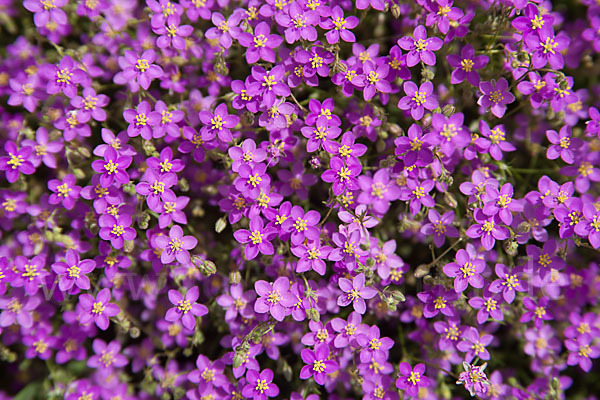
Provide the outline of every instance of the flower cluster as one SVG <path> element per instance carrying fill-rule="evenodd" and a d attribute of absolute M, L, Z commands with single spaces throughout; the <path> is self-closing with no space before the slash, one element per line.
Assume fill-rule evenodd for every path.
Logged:
<path fill-rule="evenodd" d="M 600 322 L 600 103 L 600 8 L 597 1 L 485 0 L 293 0 L 0 0 L 0 26 L 4 45 L 0 51 L 0 206 L 0 360 L 12 378 L 1 384 L 0 398 L 90 400 L 171 399 L 446 399 L 473 396 L 483 399 L 592 399 L 599 392 Z"/>

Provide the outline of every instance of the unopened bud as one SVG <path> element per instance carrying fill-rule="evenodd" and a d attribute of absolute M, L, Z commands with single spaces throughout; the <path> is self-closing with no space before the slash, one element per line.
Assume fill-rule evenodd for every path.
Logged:
<path fill-rule="evenodd" d="M 429 264 L 420 264 L 416 269 L 414 275 L 417 278 L 421 278 L 428 274 L 431 268 L 431 265 Z"/>
<path fill-rule="evenodd" d="M 142 212 L 138 218 L 138 225 L 140 229 L 147 229 L 149 225 L 150 219 L 151 221 L 151 216 L 146 212 Z"/>
<path fill-rule="evenodd" d="M 225 217 L 222 217 L 218 219 L 215 225 L 215 231 L 218 233 L 220 233 L 226 228 L 227 224 L 226 219 Z"/>
<path fill-rule="evenodd" d="M 125 240 L 123 248 L 125 253 L 131 253 L 133 250 L 135 246 L 135 244 L 133 240 Z"/>
<path fill-rule="evenodd" d="M 401 10 L 399 6 L 400 5 L 393 3 L 390 9 L 390 10 L 393 16 L 397 19 L 399 18 L 401 14 Z"/>
<path fill-rule="evenodd" d="M 449 192 L 445 192 L 444 195 L 444 200 L 447 205 L 452 208 L 457 208 L 458 204 L 456 199 L 454 195 L 453 194 Z"/>
<path fill-rule="evenodd" d="M 129 332 L 131 338 L 135 339 L 139 337 L 140 335 L 140 329 L 136 327 L 132 327 Z"/>
<path fill-rule="evenodd" d="M 317 169 L 321 167 L 321 160 L 316 156 L 314 156 L 310 159 L 309 164 L 312 169 Z"/>
<path fill-rule="evenodd" d="M 453 115 L 455 111 L 455 109 L 454 105 L 448 104 L 443 107 L 442 112 L 445 116 L 449 117 Z"/>
<path fill-rule="evenodd" d="M 515 241 L 514 241 L 511 240 L 504 243 L 504 247 L 505 251 L 508 255 L 513 256 L 513 257 L 517 255 L 518 245 L 519 244 Z"/>
<path fill-rule="evenodd" d="M 315 309 L 313 308 L 311 308 L 307 310 L 307 315 L 311 321 L 318 322 L 320 321 L 320 316 L 319 312 Z"/>
<path fill-rule="evenodd" d="M 526 233 L 530 231 L 531 227 L 529 222 L 527 221 L 523 221 L 518 225 L 517 230 L 518 233 Z"/>
<path fill-rule="evenodd" d="M 229 274 L 229 279 L 231 284 L 239 284 L 241 281 L 242 277 L 240 272 L 238 271 L 234 271 Z"/>

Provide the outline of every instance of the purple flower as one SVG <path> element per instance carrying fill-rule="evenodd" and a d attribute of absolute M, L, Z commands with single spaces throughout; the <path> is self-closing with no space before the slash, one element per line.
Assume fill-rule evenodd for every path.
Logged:
<path fill-rule="evenodd" d="M 576 234 L 582 237 L 587 237 L 592 247 L 596 249 L 600 247 L 600 211 L 590 202 L 586 202 L 583 207 L 583 216 L 585 217 L 578 222 L 574 229 Z"/>
<path fill-rule="evenodd" d="M 241 45 L 247 48 L 246 55 L 246 60 L 248 64 L 253 64 L 261 59 L 267 62 L 274 63 L 275 61 L 275 53 L 274 49 L 278 48 L 282 44 L 283 40 L 279 35 L 270 33 L 271 30 L 269 25 L 265 22 L 259 22 L 254 29 L 254 35 L 246 32 L 241 32 L 237 38 Z"/>
<path fill-rule="evenodd" d="M 245 318 L 251 318 L 253 315 L 252 307 L 249 305 L 256 299 L 256 295 L 254 291 L 250 290 L 244 292 L 241 284 L 233 284 L 230 288 L 230 294 L 224 293 L 217 297 L 216 302 L 226 310 L 225 317 L 226 322 L 235 320 L 238 314 Z"/>
<path fill-rule="evenodd" d="M 31 156 L 31 162 L 36 169 L 43 162 L 48 168 L 56 168 L 57 164 L 55 154 L 60 152 L 63 148 L 62 140 L 49 141 L 48 131 L 45 128 L 41 127 L 36 130 L 35 140 L 26 139 L 22 141 L 22 145 L 32 147 L 34 150 Z"/>
<path fill-rule="evenodd" d="M 489 294 L 484 292 L 484 297 L 473 297 L 469 299 L 468 304 L 475 309 L 479 310 L 477 314 L 477 321 L 480 325 L 485 323 L 490 317 L 497 321 L 503 321 L 504 317 L 502 310 L 499 304 L 502 300 L 498 294 Z"/>
<path fill-rule="evenodd" d="M 345 348 L 361 334 L 366 334 L 368 329 L 366 325 L 361 323 L 363 317 L 358 312 L 352 311 L 346 321 L 341 318 L 335 318 L 331 320 L 332 327 L 338 334 L 334 340 L 334 346 L 337 348 Z"/>
<path fill-rule="evenodd" d="M 308 139 L 306 148 L 307 152 L 314 152 L 323 149 L 332 149 L 336 147 L 335 141 L 331 140 L 336 138 L 341 134 L 341 129 L 336 126 L 331 126 L 327 124 L 327 121 L 324 121 L 319 118 L 316 122 L 316 126 L 308 126 L 301 128 L 302 135 Z"/>
<path fill-rule="evenodd" d="M 103 240 L 110 240 L 112 246 L 116 249 L 122 249 L 125 240 L 134 240 L 137 234 L 136 230 L 131 227 L 132 217 L 126 214 L 118 216 L 118 218 L 109 214 L 105 214 L 100 216 L 99 220 L 98 220 L 100 228 L 99 235 Z"/>
<path fill-rule="evenodd" d="M 246 374 L 246 379 L 248 383 L 242 388 L 242 395 L 245 397 L 257 400 L 267 400 L 268 397 L 276 397 L 279 393 L 279 388 L 272 382 L 273 378 L 273 372 L 269 369 L 265 369 L 261 372 L 249 369 Z"/>
<path fill-rule="evenodd" d="M 482 93 L 478 101 L 479 105 L 487 109 L 491 109 L 492 114 L 499 118 L 501 118 L 506 113 L 506 105 L 514 102 L 515 98 L 513 94 L 509 90 L 508 82 L 505 78 L 501 78 L 496 82 L 495 80 L 482 82 L 479 84 L 479 88 Z"/>
<path fill-rule="evenodd" d="M 334 195 L 338 196 L 347 190 L 355 190 L 360 187 L 356 178 L 360 173 L 362 168 L 360 164 L 353 164 L 346 166 L 341 158 L 336 156 L 331 159 L 329 164 L 330 169 L 325 171 L 321 176 L 322 180 L 329 183 L 333 183 L 332 187 Z"/>
<path fill-rule="evenodd" d="M 32 327 L 34 322 L 33 311 L 36 310 L 41 301 L 40 297 L 25 295 L 18 292 L 12 292 L 10 296 L 0 298 L 0 307 L 3 311 L 0 315 L 0 327 L 8 327 L 12 325 L 16 322 L 23 328 L 28 329 Z"/>
<path fill-rule="evenodd" d="M 352 303 L 354 310 L 360 314 L 364 314 L 366 310 L 366 306 L 365 299 L 371 299 L 377 295 L 377 290 L 371 287 L 365 285 L 365 275 L 360 273 L 351 280 L 344 278 L 339 279 L 338 284 L 343 293 L 338 297 L 337 302 L 338 305 L 344 307 Z"/>
<path fill-rule="evenodd" d="M 422 25 L 418 25 L 413 32 L 413 37 L 405 36 L 397 41 L 400 47 L 408 52 L 406 59 L 407 66 L 410 67 L 414 66 L 420 61 L 427 65 L 435 65 L 436 61 L 435 54 L 432 52 L 438 50 L 443 46 L 443 41 L 439 38 L 435 37 L 427 38 L 426 28 Z"/>
<path fill-rule="evenodd" d="M 412 179 L 408 179 L 405 187 L 401 188 L 400 200 L 407 201 L 411 200 L 409 204 L 410 212 L 414 215 L 418 214 L 422 206 L 429 207 L 435 207 L 435 201 L 429 193 L 435 185 L 433 181 L 429 179 L 422 182 Z"/>
<path fill-rule="evenodd" d="M 192 250 L 197 244 L 197 239 L 191 235 L 183 236 L 183 231 L 181 227 L 177 225 L 170 227 L 169 236 L 163 235 L 156 237 L 156 245 L 162 250 L 160 257 L 163 264 L 168 264 L 172 262 L 176 259 L 178 262 L 184 265 L 190 263 L 190 256 L 188 250 Z"/>
<path fill-rule="evenodd" d="M 559 70 L 563 68 L 564 64 L 564 60 L 562 55 L 560 52 L 568 47 L 570 40 L 568 36 L 562 32 L 555 36 L 552 30 L 540 30 L 539 35 L 533 34 L 525 35 L 525 42 L 528 48 L 532 51 L 531 58 L 533 67 L 537 69 L 543 68 L 548 62 L 552 68 Z"/>
<path fill-rule="evenodd" d="M 332 8 L 331 14 L 328 19 L 322 19 L 319 25 L 322 28 L 329 31 L 325 34 L 328 44 L 335 44 L 339 42 L 340 38 L 346 42 L 355 42 L 356 39 L 354 34 L 349 30 L 356 27 L 360 20 L 355 16 L 351 16 L 344 18 L 344 14 L 342 8 L 338 6 Z"/>
<path fill-rule="evenodd" d="M 17 145 L 12 141 L 8 140 L 4 145 L 4 149 L 7 154 L 7 156 L 0 157 L 0 170 L 5 171 L 6 178 L 10 184 L 14 182 L 18 179 L 20 172 L 26 175 L 30 175 L 35 172 L 35 168 L 29 158 L 32 154 L 33 148 L 28 146 L 18 149 Z"/>
<path fill-rule="evenodd" d="M 424 364 L 420 363 L 415 365 L 414 369 L 406 362 L 401 362 L 399 365 L 399 376 L 395 383 L 397 388 L 405 391 L 407 395 L 415 397 L 417 396 L 421 387 L 429 387 L 431 383 L 430 379 L 424 375 L 426 368 Z"/>
<path fill-rule="evenodd" d="M 162 202 L 165 197 L 174 198 L 175 194 L 170 188 L 177 183 L 177 175 L 174 173 L 170 173 L 160 174 L 153 169 L 147 169 L 143 178 L 144 180 L 136 185 L 136 192 L 142 196 L 146 196 L 146 200 L 149 208 L 153 211 L 157 212 L 161 212 L 163 208 L 163 204 Z"/>
<path fill-rule="evenodd" d="M 293 245 L 299 245 L 307 239 L 313 241 L 319 241 L 319 229 L 316 227 L 320 219 L 320 215 L 317 211 L 311 210 L 305 213 L 300 206 L 293 206 L 291 210 L 290 216 L 282 225 L 283 232 L 291 232 L 291 241 Z"/>
<path fill-rule="evenodd" d="M 484 214 L 491 217 L 498 215 L 500 220 L 506 225 L 510 225 L 513 220 L 513 216 L 512 212 L 520 212 L 524 210 L 522 204 L 519 200 L 513 199 L 514 192 L 512 184 L 506 182 L 499 191 L 495 185 L 487 185 L 485 194 L 482 199 L 485 203 L 483 210 Z"/>
<path fill-rule="evenodd" d="M 141 134 L 142 138 L 149 141 L 152 137 L 152 130 L 151 125 L 158 123 L 158 115 L 154 115 L 154 120 L 150 121 L 151 109 L 150 104 L 146 101 L 142 101 L 137 105 L 136 110 L 130 109 L 126 109 L 123 113 L 124 120 L 129 123 L 127 130 L 129 137 L 135 137 Z"/>
<path fill-rule="evenodd" d="M 285 67 L 282 65 L 277 65 L 267 72 L 262 66 L 254 66 L 251 70 L 251 77 L 253 78 L 253 82 L 247 85 L 247 93 L 251 96 L 263 96 L 263 105 L 269 108 L 275 104 L 276 100 L 276 96 L 285 97 L 290 96 L 290 89 L 283 81 L 285 74 Z"/>
<path fill-rule="evenodd" d="M 115 367 L 120 368 L 128 364 L 128 360 L 124 355 L 120 354 L 121 348 L 121 344 L 118 340 L 114 340 L 107 344 L 102 339 L 94 339 L 92 346 L 95 354 L 90 357 L 87 362 L 87 366 L 94 368 L 100 368 L 104 370 L 111 370 Z"/>
<path fill-rule="evenodd" d="M 380 169 L 371 177 L 364 175 L 359 176 L 358 181 L 360 187 L 362 191 L 357 200 L 361 204 L 371 204 L 375 212 L 382 215 L 388 211 L 390 202 L 399 199 L 401 190 L 397 185 L 390 181 L 389 175 L 386 169 Z"/>
<path fill-rule="evenodd" d="M 494 246 L 496 240 L 504 240 L 510 238 L 510 233 L 508 229 L 500 224 L 500 220 L 498 216 L 488 216 L 480 209 L 476 209 L 474 213 L 474 218 L 476 223 L 470 226 L 465 233 L 469 238 L 480 238 L 483 246 L 486 250 L 491 250 Z"/>
<path fill-rule="evenodd" d="M 465 15 L 462 10 L 456 7 L 452 7 L 453 1 L 451 0 L 437 0 L 433 3 L 432 11 L 427 14 L 426 22 L 426 26 L 430 26 L 436 24 L 440 32 L 447 35 L 451 25 L 450 19 L 455 22 Z"/>
<path fill-rule="evenodd" d="M 516 291 L 523 292 L 527 290 L 528 286 L 526 281 L 522 277 L 522 270 L 519 266 L 510 270 L 504 264 L 498 263 L 495 267 L 495 272 L 499 279 L 494 280 L 489 286 L 489 290 L 494 293 L 502 293 L 504 299 L 508 304 L 512 303 L 515 297 Z"/>
<path fill-rule="evenodd" d="M 120 312 L 120 308 L 115 303 L 110 303 L 111 295 L 110 289 L 104 288 L 97 294 L 96 298 L 88 294 L 81 294 L 79 297 L 79 304 L 81 308 L 79 316 L 79 323 L 85 325 L 94 320 L 95 324 L 102 330 L 107 330 L 109 323 L 108 317 L 116 316 Z"/>
<path fill-rule="evenodd" d="M 279 13 L 275 14 L 275 21 L 281 26 L 286 28 L 284 32 L 285 38 L 287 43 L 292 44 L 301 39 L 313 42 L 317 39 L 317 33 L 315 26 L 319 24 L 320 20 L 319 13 L 310 9 L 305 11 L 301 5 L 294 2 L 289 7 L 286 13 Z"/>
<path fill-rule="evenodd" d="M 252 167 L 245 165 L 241 165 L 238 170 L 238 177 L 234 182 L 235 188 L 246 195 L 254 199 L 258 197 L 261 191 L 265 192 L 269 192 L 270 182 L 271 182 L 270 177 L 266 170 L 267 166 L 263 163 L 258 163 Z"/>
<path fill-rule="evenodd" d="M 65 55 L 57 66 L 53 65 L 45 65 L 40 70 L 41 74 L 48 79 L 47 90 L 48 94 L 55 94 L 61 92 L 63 92 L 67 97 L 72 98 L 77 95 L 77 84 L 84 82 L 87 76 L 85 72 L 76 66 L 71 56 Z"/>
<path fill-rule="evenodd" d="M 156 58 L 156 54 L 153 49 L 149 49 L 143 52 L 141 56 L 137 53 L 130 50 L 126 50 L 123 57 L 119 57 L 118 62 L 123 71 L 115 76 L 115 83 L 128 83 L 133 93 L 138 91 L 138 85 L 142 87 L 144 90 L 148 90 L 152 80 L 163 77 L 163 71 L 161 67 L 153 63 Z M 149 110 L 145 112 L 150 113 Z"/>
<path fill-rule="evenodd" d="M 193 27 L 190 25 L 180 25 L 180 17 L 177 15 L 168 15 L 165 25 L 161 25 L 157 27 L 153 26 L 153 31 L 159 36 L 156 41 L 157 48 L 164 49 L 171 46 L 175 49 L 180 50 L 186 50 L 186 40 L 183 38 L 190 36 L 193 32 Z"/>
<path fill-rule="evenodd" d="M 230 129 L 234 128 L 239 122 L 239 117 L 228 114 L 228 112 L 226 104 L 222 103 L 215 108 L 214 114 L 208 111 L 200 111 L 199 118 L 204 125 L 202 129 L 201 128 L 202 140 L 209 141 L 213 139 L 217 136 L 224 142 L 231 142 L 233 138 Z"/>
<path fill-rule="evenodd" d="M 303 366 L 299 374 L 300 379 L 306 379 L 313 377 L 316 383 L 320 385 L 324 385 L 326 376 L 331 373 L 336 371 L 339 367 L 338 363 L 333 360 L 329 360 L 330 350 L 328 344 L 322 343 L 315 346 L 315 350 L 307 349 L 303 349 L 301 352 L 301 357 L 304 363 L 309 365 Z"/>
<path fill-rule="evenodd" d="M 153 138 L 160 138 L 167 134 L 171 137 L 176 138 L 181 137 L 181 132 L 180 128 L 177 124 L 184 119 L 185 113 L 180 110 L 170 110 L 162 100 L 159 100 L 155 105 L 155 111 L 151 112 L 148 117 L 149 122 L 153 127 Z"/>
<path fill-rule="evenodd" d="M 594 344 L 594 338 L 588 333 L 579 335 L 576 339 L 569 339 L 565 340 L 565 346 L 569 352 L 567 360 L 567 365 L 579 365 L 580 368 L 586 372 L 590 371 L 592 367 L 592 363 L 591 359 L 600 357 L 600 348 Z"/>
<path fill-rule="evenodd" d="M 270 283 L 263 280 L 260 280 L 255 283 L 255 290 L 259 297 L 254 304 L 254 311 L 258 313 L 264 313 L 269 312 L 278 321 L 283 321 L 284 318 L 292 312 L 288 307 L 293 307 L 297 301 L 296 296 L 290 292 L 290 283 L 288 277 L 279 277 L 274 283 Z"/>
<path fill-rule="evenodd" d="M 463 384 L 472 396 L 477 395 L 479 396 L 484 395 L 488 392 L 488 388 L 491 384 L 484 371 L 487 366 L 487 362 L 480 366 L 471 365 L 467 362 L 463 362 L 464 372 L 460 373 L 459 380 L 455 383 L 459 384 Z"/>
<path fill-rule="evenodd" d="M 246 244 L 244 251 L 245 258 L 248 260 L 252 260 L 257 256 L 259 252 L 266 255 L 271 255 L 275 252 L 273 246 L 270 242 L 276 234 L 276 229 L 268 226 L 264 228 L 264 222 L 260 216 L 255 216 L 250 219 L 249 230 L 245 229 L 241 229 L 234 232 L 234 236 L 237 241 L 243 244 Z"/>
<path fill-rule="evenodd" d="M 436 247 L 441 247 L 445 242 L 446 236 L 451 237 L 459 237 L 459 232 L 452 224 L 454 217 L 454 211 L 449 211 L 441 215 L 435 209 L 430 209 L 428 212 L 429 223 L 423 225 L 420 232 L 426 235 L 433 235 L 433 241 Z"/>
<path fill-rule="evenodd" d="M 357 336 L 357 344 L 363 348 L 360 353 L 360 361 L 366 363 L 373 361 L 379 363 L 383 363 L 388 358 L 389 350 L 394 346 L 394 341 L 388 337 L 381 337 L 379 326 L 373 325 L 368 330 L 368 331 Z"/>
<path fill-rule="evenodd" d="M 59 7 L 65 6 L 69 0 L 25 0 L 22 5 L 29 11 L 34 13 L 34 23 L 39 28 L 46 27 L 49 23 L 54 23 L 58 25 L 64 25 L 68 24 L 67 14 Z"/>
<path fill-rule="evenodd" d="M 234 172 L 238 172 L 240 165 L 247 165 L 252 168 L 255 165 L 265 160 L 267 155 L 265 150 L 256 148 L 256 142 L 252 139 L 245 139 L 241 146 L 234 146 L 229 148 L 228 153 L 233 160 L 232 169 Z"/>
<path fill-rule="evenodd" d="M 463 335 L 462 341 L 457 345 L 457 349 L 462 352 L 466 352 L 465 358 L 465 362 L 471 362 L 473 358 L 478 357 L 483 360 L 490 360 L 490 355 L 486 347 L 491 343 L 495 336 L 485 333 L 480 334 L 476 328 L 472 327 L 468 327 Z"/>
<path fill-rule="evenodd" d="M 202 316 L 208 314 L 208 308 L 205 306 L 196 302 L 199 296 L 199 289 L 197 286 L 193 286 L 192 288 L 186 291 L 185 298 L 178 290 L 169 290 L 168 295 L 169 301 L 176 306 L 171 308 L 170 307 L 165 316 L 165 320 L 172 322 L 181 319 L 183 326 L 190 330 L 195 330 L 196 321 L 195 317 Z"/>
<path fill-rule="evenodd" d="M 516 150 L 515 146 L 506 140 L 506 132 L 503 125 L 498 125 L 491 129 L 487 122 L 482 119 L 479 124 L 479 128 L 482 135 L 489 140 L 484 142 L 478 139 L 477 145 L 484 151 L 488 151 L 494 160 L 502 160 L 503 154 L 502 152 L 511 152 Z"/>
<path fill-rule="evenodd" d="M 57 204 L 61 203 L 68 210 L 72 209 L 78 197 L 81 190 L 80 186 L 75 185 L 75 176 L 72 174 L 66 174 L 62 181 L 55 179 L 48 181 L 48 187 L 53 193 L 48 200 L 50 204 Z"/>
<path fill-rule="evenodd" d="M 45 269 L 46 260 L 44 256 L 40 255 L 37 255 L 30 259 L 21 255 L 15 257 L 14 262 L 14 278 L 10 285 L 14 287 L 23 287 L 28 296 L 36 295 L 40 285 L 44 284 L 45 278 L 50 274 Z"/>
<path fill-rule="evenodd" d="M 453 290 L 446 291 L 442 285 L 436 285 L 432 290 L 420 292 L 416 295 L 422 303 L 426 303 L 423 309 L 423 315 L 426 318 L 433 318 L 441 312 L 444 316 L 455 317 L 455 310 L 452 304 L 454 301 L 458 299 L 458 294 Z"/>
<path fill-rule="evenodd" d="M 93 259 L 80 260 L 79 255 L 73 249 L 67 249 L 65 257 L 65 261 L 60 261 L 52 264 L 52 270 L 60 276 L 59 285 L 59 289 L 62 291 L 68 291 L 75 285 L 79 288 L 85 290 L 90 289 L 90 279 L 85 275 L 89 273 L 95 268 L 96 264 Z"/>
<path fill-rule="evenodd" d="M 383 93 L 388 93 L 392 91 L 392 88 L 390 84 L 386 79 L 389 71 L 389 66 L 382 61 L 376 63 L 369 60 L 363 64 L 363 74 L 357 75 L 351 82 L 358 87 L 362 87 L 364 99 L 366 101 L 370 101 L 378 92 Z"/>
<path fill-rule="evenodd" d="M 575 160 L 575 150 L 576 150 L 583 146 L 584 142 L 578 138 L 571 138 L 571 127 L 566 125 L 561 128 L 559 133 L 553 130 L 546 131 L 546 135 L 548 139 L 552 144 L 547 150 L 546 157 L 551 160 L 557 159 L 559 157 L 568 164 L 573 164 Z"/>
<path fill-rule="evenodd" d="M 106 113 L 102 108 L 108 104 L 108 96 L 102 94 L 98 95 L 94 89 L 87 87 L 83 89 L 83 96 L 76 96 L 71 99 L 71 105 L 79 110 L 77 113 L 78 122 L 85 123 L 89 121 L 90 117 L 97 121 L 102 121 L 106 120 Z"/>
<path fill-rule="evenodd" d="M 203 394 L 207 393 L 213 387 L 222 387 L 228 383 L 228 379 L 223 373 L 225 366 L 223 362 L 219 360 L 212 362 L 207 357 L 200 353 L 196 361 L 196 365 L 197 369 L 189 373 L 187 377 L 190 382 L 198 384 L 198 391 Z"/>
<path fill-rule="evenodd" d="M 458 84 L 464 81 L 465 79 L 475 87 L 479 87 L 480 79 L 479 74 L 475 71 L 485 67 L 489 61 L 489 57 L 485 55 L 481 55 L 475 56 L 474 48 L 470 44 L 466 44 L 461 51 L 460 56 L 452 54 L 447 56 L 448 63 L 451 67 L 456 68 L 451 75 L 451 84 Z"/>
<path fill-rule="evenodd" d="M 474 254 L 468 252 L 473 249 L 468 247 L 467 250 L 462 249 L 458 250 L 455 257 L 456 261 L 445 265 L 443 268 L 445 274 L 450 277 L 454 277 L 454 288 L 457 293 L 463 292 L 469 284 L 473 287 L 478 288 L 483 288 L 485 281 L 481 275 L 481 274 L 485 269 L 485 262 Z"/>
<path fill-rule="evenodd" d="M 420 120 L 423 117 L 425 108 L 431 111 L 438 107 L 438 103 L 433 94 L 433 84 L 429 81 L 422 83 L 420 87 L 411 81 L 406 81 L 403 86 L 406 95 L 399 100 L 398 107 L 402 110 L 410 110 L 412 118 L 416 120 Z"/>
<path fill-rule="evenodd" d="M 132 157 L 126 156 L 120 156 L 115 149 L 111 147 L 106 150 L 104 154 L 104 160 L 96 160 L 92 162 L 92 167 L 96 172 L 100 173 L 100 182 L 101 186 L 107 188 L 111 186 L 115 181 L 121 184 L 125 184 L 129 182 L 129 176 L 126 170 L 130 165 L 132 161 Z"/>
<path fill-rule="evenodd" d="M 543 32 L 548 33 L 552 33 L 552 26 L 554 22 L 554 17 L 549 13 L 542 13 L 536 5 L 530 2 L 525 8 L 524 15 L 514 18 L 512 22 L 513 27 L 523 33 L 523 37 L 532 36 L 537 36 Z"/>
<path fill-rule="evenodd" d="M 524 352 L 532 357 L 536 357 L 540 359 L 546 359 L 549 355 L 558 353 L 560 351 L 561 343 L 555 336 L 555 331 L 550 325 L 543 325 L 539 328 L 532 328 L 528 329 L 524 332 L 524 336 L 527 342 L 524 347 Z"/>
<path fill-rule="evenodd" d="M 232 13 L 226 21 L 224 17 L 220 12 L 212 12 L 211 20 L 215 27 L 209 28 L 205 34 L 207 39 L 214 40 L 218 39 L 219 45 L 226 49 L 230 48 L 233 42 L 233 38 L 237 38 L 241 30 L 237 27 L 241 20 L 241 13 L 237 12 Z"/>

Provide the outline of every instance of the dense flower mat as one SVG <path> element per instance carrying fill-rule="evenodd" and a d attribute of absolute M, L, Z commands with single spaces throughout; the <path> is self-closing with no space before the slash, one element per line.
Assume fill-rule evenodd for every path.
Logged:
<path fill-rule="evenodd" d="M 131 399 L 463 399 L 597 399 L 600 354 L 600 252 L 600 2 L 592 0 L 547 1 L 505 0 L 145 0 L 0 0 L 0 236 L 0 399 L 126 400 Z"/>

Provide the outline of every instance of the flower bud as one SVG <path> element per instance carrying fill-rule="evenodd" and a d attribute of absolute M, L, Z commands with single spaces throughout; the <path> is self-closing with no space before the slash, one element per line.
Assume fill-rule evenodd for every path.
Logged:
<path fill-rule="evenodd" d="M 312 169 L 317 169 L 321 167 L 321 163 L 320 159 L 316 156 L 314 156 L 310 159 L 309 164 Z"/>
<path fill-rule="evenodd" d="M 320 316 L 319 312 L 315 309 L 313 308 L 311 308 L 307 310 L 307 315 L 311 321 L 318 322 L 320 321 Z"/>
<path fill-rule="evenodd" d="M 452 208 L 457 208 L 458 204 L 456 199 L 454 195 L 453 194 L 449 192 L 445 192 L 444 195 L 444 200 L 447 205 Z"/>
<path fill-rule="evenodd" d="M 390 10 L 394 18 L 398 19 L 400 17 L 401 13 L 401 11 L 399 5 L 394 3 L 391 7 Z"/>
<path fill-rule="evenodd" d="M 218 233 L 220 233 L 226 228 L 227 224 L 226 219 L 225 217 L 222 217 L 218 219 L 215 225 L 215 231 Z"/>
<path fill-rule="evenodd" d="M 414 275 L 417 278 L 421 278 L 428 274 L 431 268 L 431 265 L 429 264 L 420 264 L 416 269 Z"/>
<path fill-rule="evenodd" d="M 234 271 L 229 274 L 229 279 L 231 284 L 239 284 L 241 281 L 242 277 L 240 272 L 238 271 Z"/>

